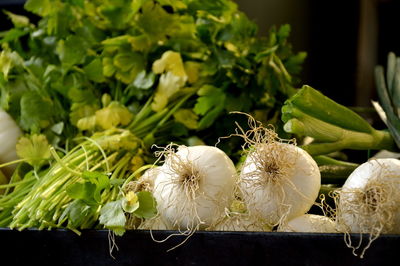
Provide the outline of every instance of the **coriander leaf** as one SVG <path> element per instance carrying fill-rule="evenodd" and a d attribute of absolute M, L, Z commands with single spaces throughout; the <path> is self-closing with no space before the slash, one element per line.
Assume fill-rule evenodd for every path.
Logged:
<path fill-rule="evenodd" d="M 86 130 L 91 130 L 95 128 L 96 124 L 96 118 L 95 113 L 98 108 L 98 106 L 94 105 L 73 104 L 71 108 L 70 117 L 71 123 L 83 131 Z"/>
<path fill-rule="evenodd" d="M 34 91 L 30 91 L 23 94 L 20 101 L 21 109 L 21 113 L 20 124 L 23 129 L 29 131 L 29 130 L 36 133 L 45 128 L 51 124 L 51 118 L 54 113 L 53 104 L 49 98 L 44 98 Z"/>
<path fill-rule="evenodd" d="M 86 1 L 82 0 L 66 0 L 66 2 L 71 3 L 69 4 L 77 6 L 83 8 L 84 8 L 84 2 Z"/>
<path fill-rule="evenodd" d="M 188 11 L 194 14 L 199 12 L 200 11 L 207 11 L 203 13 L 212 15 L 218 17 L 223 16 L 223 18 L 228 19 L 229 19 L 234 11 L 236 11 L 237 5 L 237 4 L 231 1 L 227 0 L 204 0 L 200 1 L 188 1 Z"/>
<path fill-rule="evenodd" d="M 144 89 L 148 89 L 152 87 L 154 83 L 155 79 L 155 74 L 152 72 L 151 72 L 146 75 L 146 71 L 144 70 L 137 75 L 133 83 L 133 86 L 137 88 Z"/>
<path fill-rule="evenodd" d="M 215 52 L 216 59 L 219 63 L 220 66 L 224 68 L 232 68 L 235 64 L 236 59 L 235 55 L 231 52 L 227 50 L 220 49 L 216 49 Z"/>
<path fill-rule="evenodd" d="M 20 15 L 13 14 L 12 12 L 7 11 L 3 11 L 9 18 L 12 22 L 15 27 L 18 28 L 26 27 L 30 26 L 29 20 L 28 17 Z"/>
<path fill-rule="evenodd" d="M 58 42 L 56 51 L 62 63 L 68 66 L 71 66 L 83 62 L 87 53 L 87 44 L 85 40 L 84 39 L 74 35 L 71 35 L 66 38 L 66 40 L 61 40 Z"/>
<path fill-rule="evenodd" d="M 224 106 L 225 99 L 226 95 L 225 94 L 222 90 L 211 85 L 204 85 L 198 92 L 199 97 L 193 109 L 196 114 L 200 115 L 204 115 L 209 111 L 214 108 Z"/>
<path fill-rule="evenodd" d="M 20 138 L 16 146 L 16 151 L 18 156 L 23 159 L 26 159 L 28 163 L 36 168 L 38 168 L 46 162 L 51 156 L 50 151 L 50 146 L 47 139 L 44 135 L 32 135 Z"/>
<path fill-rule="evenodd" d="M 68 224 L 74 228 L 78 227 L 83 223 L 86 218 L 96 211 L 96 206 L 94 205 L 88 205 L 82 200 L 74 200 L 73 202 L 69 204 L 62 215 L 61 215 L 59 220 L 63 220 L 67 215 L 68 219 Z"/>
<path fill-rule="evenodd" d="M 139 73 L 145 69 L 145 61 L 143 55 L 140 53 L 129 50 L 125 48 L 118 51 L 117 55 L 112 55 L 112 59 L 102 60 L 105 67 L 103 71 L 107 77 L 115 73 L 115 78 L 127 84 L 133 82 Z"/>
<path fill-rule="evenodd" d="M 138 1 L 107 1 L 106 3 L 100 2 L 102 4 L 96 4 L 98 5 L 97 9 L 99 13 L 98 15 L 104 18 L 106 22 L 108 27 L 117 30 L 121 30 L 128 26 L 138 9 L 135 5 L 129 6 L 132 3 L 134 3 Z"/>
<path fill-rule="evenodd" d="M 7 81 L 8 74 L 12 68 L 12 66 L 13 66 L 11 57 L 9 56 L 12 54 L 6 51 L 2 51 L 0 54 L 0 70 L 3 75 L 2 75 Z"/>
<path fill-rule="evenodd" d="M 282 44 L 286 41 L 290 34 L 291 28 L 289 24 L 283 24 L 279 29 L 277 33 L 278 41 L 281 45 Z"/>
<path fill-rule="evenodd" d="M 68 96 L 71 101 L 75 103 L 90 104 L 94 104 L 98 102 L 98 97 L 96 96 L 95 95 L 93 91 L 86 89 L 80 89 L 76 86 L 71 86 L 71 87 L 68 91 Z"/>
<path fill-rule="evenodd" d="M 112 77 L 115 73 L 117 69 L 113 64 L 112 61 L 112 59 L 108 57 L 104 57 L 102 61 L 103 65 L 103 74 L 107 77 Z"/>
<path fill-rule="evenodd" d="M 125 180 L 126 179 L 111 179 L 110 181 L 110 185 L 113 186 L 120 186 L 124 184 Z"/>
<path fill-rule="evenodd" d="M 176 121 L 184 125 L 189 129 L 197 129 L 198 125 L 197 123 L 198 119 L 198 116 L 190 109 L 180 109 L 174 113 L 174 117 Z"/>
<path fill-rule="evenodd" d="M 109 38 L 106 39 L 101 42 L 102 45 L 109 46 L 118 46 L 129 43 L 129 42 L 132 37 L 133 36 L 127 35 L 120 35 L 120 36 Z"/>
<path fill-rule="evenodd" d="M 45 16 L 54 12 L 52 6 L 53 8 L 53 5 L 51 0 L 29 0 L 25 3 L 24 7 L 26 10 L 41 16 Z"/>
<path fill-rule="evenodd" d="M 120 125 L 127 125 L 131 121 L 133 116 L 131 112 L 123 105 L 117 102 L 113 101 L 108 106 L 96 111 L 95 115 L 96 119 L 96 124 L 100 126 L 104 129 L 108 129 Z"/>
<path fill-rule="evenodd" d="M 92 137 L 104 150 L 110 150 L 114 151 L 122 149 L 122 148 L 126 150 L 133 149 L 137 148 L 140 142 L 140 141 L 133 133 L 128 130 L 119 129 L 115 128 L 111 128 L 103 132 L 95 132 Z"/>
<path fill-rule="evenodd" d="M 87 204 L 91 205 L 96 204 L 96 200 L 94 198 L 94 194 L 96 189 L 96 185 L 92 183 L 88 182 L 83 182 L 85 183 L 76 183 L 69 185 L 66 189 L 67 194 L 72 198 L 75 199 L 82 200 Z"/>
<path fill-rule="evenodd" d="M 108 176 L 102 173 L 98 172 L 95 172 L 85 171 L 82 173 L 82 177 L 90 182 L 96 186 L 94 193 L 93 191 L 93 196 L 96 201 L 99 202 L 101 201 L 101 192 L 105 189 L 106 189 L 110 187 L 110 180 Z"/>
<path fill-rule="evenodd" d="M 172 51 L 165 51 L 167 52 L 163 53 L 162 57 L 154 62 L 152 68 L 154 73 L 159 74 L 165 72 L 171 72 L 173 75 L 181 77 L 185 77 L 187 76 L 185 70 L 182 60 L 181 56 L 179 53 Z"/>
<path fill-rule="evenodd" d="M 192 84 L 198 81 L 200 75 L 201 69 L 201 64 L 196 62 L 191 61 L 187 61 L 184 63 L 185 71 L 187 74 L 188 78 L 188 82 Z"/>
<path fill-rule="evenodd" d="M 143 68 L 143 58 L 141 54 L 134 52 L 119 52 L 113 59 L 113 64 L 120 70 L 125 72 L 135 67 L 140 69 L 141 71 Z"/>
<path fill-rule="evenodd" d="M 185 85 L 187 77 L 181 57 L 179 53 L 171 51 L 166 51 L 162 56 L 162 57 L 154 62 L 152 68 L 153 72 L 157 74 L 163 73 L 160 78 L 154 98 L 152 105 L 152 109 L 155 111 L 159 111 L 163 109 L 168 103 L 169 98 Z"/>
<path fill-rule="evenodd" d="M 150 192 L 146 191 L 141 191 L 136 193 L 139 203 L 139 208 L 135 211 L 133 213 L 136 217 L 148 219 L 154 217 L 157 213 L 156 202 L 154 198 Z"/>
<path fill-rule="evenodd" d="M 223 105 L 219 105 L 221 106 L 217 106 L 211 111 L 209 111 L 206 115 L 202 117 L 198 123 L 198 128 L 199 130 L 204 129 L 210 127 L 222 112 L 224 108 Z"/>
<path fill-rule="evenodd" d="M 105 80 L 103 73 L 103 66 L 101 60 L 98 58 L 96 58 L 93 60 L 87 65 L 83 68 L 88 79 L 99 83 L 104 82 Z"/>
<path fill-rule="evenodd" d="M 168 73 L 160 75 L 159 83 L 157 87 L 153 102 L 151 106 L 153 110 L 157 112 L 162 110 L 168 103 L 170 97 L 180 90 L 184 85 L 186 82 L 186 75 L 185 77 L 179 76 L 174 75 L 172 72 L 166 72 Z"/>
<path fill-rule="evenodd" d="M 24 29 L 17 28 L 13 28 L 4 33 L 4 34 L 0 40 L 0 44 L 7 43 L 11 42 L 16 41 L 21 37 L 28 34 L 29 32 L 28 30 Z"/>
<path fill-rule="evenodd" d="M 22 58 L 18 55 L 18 53 L 14 51 L 12 52 L 5 50 L 3 50 L 0 54 L 0 70 L 3 75 L 4 79 L 6 80 L 8 79 L 8 75 L 13 67 L 16 66 L 22 66 L 23 62 Z"/>
<path fill-rule="evenodd" d="M 179 30 L 179 26 L 176 14 L 170 14 L 163 9 L 160 5 L 152 1 L 146 1 L 143 5 L 141 14 L 136 17 L 136 24 L 141 31 L 154 43 L 161 43 L 167 41 L 167 36 L 171 37 L 175 32 Z M 162 27 L 159 26 L 162 25 Z"/>
<path fill-rule="evenodd" d="M 63 132 L 65 124 L 64 122 L 60 122 L 55 124 L 51 127 L 51 130 L 58 135 L 61 135 L 62 131 Z"/>
<path fill-rule="evenodd" d="M 146 52 L 152 48 L 151 40 L 150 39 L 147 35 L 143 34 L 141 35 L 135 36 L 131 36 L 131 38 L 129 38 L 129 42 L 135 51 Z"/>
<path fill-rule="evenodd" d="M 125 230 L 126 217 L 122 208 L 122 200 L 116 200 L 118 201 L 109 202 L 102 207 L 100 213 L 99 222 L 105 226 L 103 227 L 113 230 L 117 235 L 121 236 L 124 234 Z"/>

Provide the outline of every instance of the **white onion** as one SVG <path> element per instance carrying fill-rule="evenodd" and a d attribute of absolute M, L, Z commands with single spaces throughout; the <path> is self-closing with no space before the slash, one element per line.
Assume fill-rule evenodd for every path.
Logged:
<path fill-rule="evenodd" d="M 225 208 L 229 207 L 233 199 L 235 183 L 237 180 L 237 174 L 234 164 L 226 154 L 218 148 L 209 146 L 191 146 L 193 147 L 180 146 L 177 152 L 168 154 L 164 163 L 159 170 L 155 181 L 154 194 L 161 217 L 166 220 L 176 228 L 180 230 L 194 230 L 210 226 L 216 219 L 222 216 Z"/>
<path fill-rule="evenodd" d="M 10 162 L 18 159 L 16 152 L 16 144 L 21 134 L 22 134 L 20 129 L 16 123 L 8 113 L 1 109 L 0 110 L 0 164 Z M 12 164 L 1 169 L 6 176 L 10 177 L 16 167 L 16 164 Z"/>
<path fill-rule="evenodd" d="M 136 192 L 143 191 L 153 192 L 154 188 L 155 179 L 157 178 L 158 172 L 160 167 L 152 167 L 154 168 L 147 169 L 137 180 L 131 181 L 126 185 L 124 189 L 127 191 L 132 191 Z"/>
<path fill-rule="evenodd" d="M 306 232 L 311 233 L 309 232 L 316 233 L 331 233 L 336 232 L 336 227 L 335 222 L 331 219 L 325 216 L 312 214 L 304 214 L 293 219 L 288 222 L 283 224 L 279 227 L 278 231 L 283 232 Z"/>
<path fill-rule="evenodd" d="M 208 230 L 219 231 L 271 231 L 271 228 L 266 224 L 264 220 L 259 218 L 255 216 L 250 216 L 245 213 L 231 213 L 226 216 L 214 226 Z"/>
<path fill-rule="evenodd" d="M 339 193 L 339 202 L 337 210 L 338 220 L 342 231 L 353 233 L 369 233 L 373 235 L 378 235 L 381 233 L 400 233 L 400 160 L 387 158 L 385 159 L 375 159 L 362 164 L 353 171 L 346 181 Z"/>
<path fill-rule="evenodd" d="M 243 198 L 251 215 L 258 215 L 265 219 L 272 226 L 306 213 L 311 207 L 315 201 L 318 195 L 321 183 L 320 173 L 317 164 L 308 153 L 295 145 L 274 141 L 272 142 L 256 144 L 248 154 L 241 171 L 240 178 L 240 188 L 243 194 Z"/>
<path fill-rule="evenodd" d="M 137 229 L 142 230 L 171 230 L 173 229 L 171 225 L 165 220 L 162 217 L 158 216 L 157 216 L 152 218 L 144 220 L 137 228 Z"/>

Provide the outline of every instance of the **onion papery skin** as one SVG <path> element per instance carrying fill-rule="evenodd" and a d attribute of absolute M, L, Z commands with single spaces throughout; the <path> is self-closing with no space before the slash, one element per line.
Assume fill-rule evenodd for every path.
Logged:
<path fill-rule="evenodd" d="M 274 143 L 264 143 L 256 145 L 248 154 L 241 171 L 239 185 L 245 202 L 250 214 L 257 215 L 264 219 L 272 226 L 276 225 L 282 222 L 307 213 L 314 203 L 318 195 L 321 185 L 321 178 L 318 165 L 308 153 L 295 145 L 287 143 L 276 142 Z M 279 174 L 266 177 L 261 168 L 263 163 L 269 163 L 273 162 L 274 166 Z"/>
<path fill-rule="evenodd" d="M 212 224 L 223 215 L 225 208 L 229 207 L 234 197 L 234 190 L 237 179 L 237 174 L 236 169 L 231 159 L 221 150 L 212 146 L 205 146 L 201 145 L 188 147 L 184 146 L 180 146 L 177 152 L 172 154 L 168 155 L 164 163 L 159 169 L 157 177 L 155 181 L 154 194 L 160 215 L 177 229 L 182 230 L 191 230 L 209 227 Z M 198 174 L 199 178 L 195 192 L 189 194 L 181 183 L 182 169 L 191 169 Z"/>
<path fill-rule="evenodd" d="M 374 159 L 364 163 L 357 167 L 347 179 L 339 193 L 339 201 L 337 210 L 339 229 L 346 232 L 353 233 L 370 233 L 376 235 L 383 233 L 389 233 L 400 234 L 400 161 L 396 159 L 388 158 L 382 159 Z"/>
<path fill-rule="evenodd" d="M 297 232 L 318 233 L 332 233 L 336 232 L 336 225 L 334 221 L 328 217 L 320 215 L 310 214 L 304 214 L 293 219 L 288 222 L 280 227 L 278 231 L 283 232 Z"/>
<path fill-rule="evenodd" d="M 8 113 L 1 109 L 0 110 L 0 164 L 10 162 L 18 159 L 16 151 L 16 145 L 18 140 L 22 133 L 19 127 L 13 119 Z M 5 167 L 1 169 L 5 175 L 5 176 L 10 177 L 15 169 L 17 164 L 13 164 Z"/>

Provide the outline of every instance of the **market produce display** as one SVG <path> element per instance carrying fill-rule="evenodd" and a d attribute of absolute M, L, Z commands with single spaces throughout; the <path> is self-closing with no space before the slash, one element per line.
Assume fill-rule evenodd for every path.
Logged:
<path fill-rule="evenodd" d="M 15 27 L 1 34 L 1 108 L 11 116 L 20 128 L 23 135 L 10 153 L 17 154 L 20 161 L 1 160 L 2 166 L 18 165 L 13 174 L 7 176 L 10 180 L 1 199 L 1 225 L 21 229 L 31 227 L 44 228 L 65 227 L 75 230 L 87 228 L 109 228 L 120 234 L 124 232 L 126 218 L 124 212 L 128 209 L 131 216 L 146 218 L 155 214 L 155 201 L 151 194 L 137 190 L 133 194 L 128 192 L 129 182 L 135 180 L 156 161 L 151 145 L 167 145 L 172 142 L 183 145 L 204 144 L 214 145 L 218 137 L 230 133 L 229 127 L 234 128 L 234 119 L 226 114 L 231 110 L 248 112 L 272 122 L 279 122 L 280 107 L 285 99 L 294 92 L 295 74 L 299 72 L 305 53 L 293 54 L 287 39 L 290 29 L 288 25 L 271 29 L 267 38 L 257 37 L 257 27 L 230 1 L 58 1 L 26 1 L 25 9 L 37 15 L 38 23 L 33 23 L 26 17 L 6 12 Z M 224 150 L 230 154 L 237 154 L 241 147 L 227 141 Z"/>
<path fill-rule="evenodd" d="M 229 0 L 86 0 L 28 0 L 24 8 L 33 14 L 32 19 L 5 11 L 14 27 L 0 34 L 0 193 L 0 226 L 20 230 L 31 228 L 45 229 L 66 228 L 79 234 L 84 229 L 108 229 L 120 236 L 127 230 L 170 230 L 189 237 L 198 230 L 306 232 L 343 233 L 351 240 L 351 233 L 367 233 L 371 236 L 367 245 L 355 247 L 346 241 L 356 255 L 363 255 L 372 241 L 382 233 L 395 232 L 399 213 L 396 194 L 399 162 L 395 159 L 373 159 L 360 165 L 337 157 L 344 149 L 397 151 L 399 143 L 398 111 L 399 79 L 398 69 L 400 65 L 393 54 L 389 56 L 386 87 L 382 66 L 377 68 L 376 75 L 380 104 L 373 103 L 390 130 L 377 130 L 358 114 L 326 97 L 317 90 L 305 85 L 299 89 L 300 81 L 297 77 L 306 54 L 293 52 L 288 39 L 290 26 L 272 27 L 265 37 L 260 37 L 256 25 Z M 313 213 L 315 207 L 320 207 L 320 214 Z"/>

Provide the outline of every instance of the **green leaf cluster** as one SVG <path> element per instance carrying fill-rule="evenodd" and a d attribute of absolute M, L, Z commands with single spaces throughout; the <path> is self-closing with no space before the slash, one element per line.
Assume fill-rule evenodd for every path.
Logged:
<path fill-rule="evenodd" d="M 183 110 L 174 115 L 175 123 L 185 127 L 186 137 L 193 134 L 207 140 L 211 131 L 216 135 L 226 135 L 229 129 L 215 125 L 222 124 L 221 117 L 233 110 L 257 114 L 266 121 L 278 123 L 277 115 L 284 100 L 295 92 L 297 77 L 306 53 L 293 53 L 289 42 L 290 26 L 273 27 L 265 37 L 260 37 L 255 23 L 247 18 L 231 0 L 206 1 L 192 0 L 112 0 L 68 1 L 28 0 L 24 7 L 41 18 L 37 24 L 32 24 L 27 17 L 6 13 L 14 24 L 14 28 L 0 34 L 2 49 L 0 57 L 0 106 L 11 114 L 26 132 L 45 134 L 52 144 L 62 144 L 80 134 L 86 134 L 116 126 L 125 127 L 129 125 L 128 110 L 135 115 L 150 98 L 152 112 L 162 112 L 175 106 L 178 99 L 192 95 L 181 107 Z M 181 138 L 182 130 L 175 132 L 177 125 L 161 130 L 163 135 Z M 103 107 L 100 99 L 103 94 L 109 94 L 115 103 Z M 58 132 L 54 132 L 53 126 L 68 120 Z M 172 140 L 156 134 L 155 140 L 167 142 Z M 182 119 L 184 113 L 189 114 L 188 119 Z M 124 105 L 127 110 L 122 111 Z"/>
<path fill-rule="evenodd" d="M 143 218 L 148 219 L 153 217 L 157 214 L 156 203 L 155 199 L 150 192 L 146 191 L 133 192 L 131 191 L 124 197 L 115 201 L 109 202 L 102 207 L 100 214 L 99 221 L 107 228 L 112 230 L 118 235 L 122 235 L 125 231 L 125 225 L 127 221 L 125 213 L 129 213 L 139 218 Z"/>
<path fill-rule="evenodd" d="M 47 155 L 47 143 L 66 153 L 59 159 L 56 152 L 47 173 L 35 185 L 15 211 L 11 227 L 27 227 L 36 225 L 41 228 L 68 226 L 72 229 L 86 228 L 100 223 L 121 235 L 124 230 L 126 212 L 147 219 L 156 213 L 155 201 L 148 192 L 138 192 L 131 198 L 118 198 L 117 181 L 133 173 L 131 169 L 155 159 L 148 156 L 154 143 L 161 146 L 171 142 L 215 144 L 217 138 L 232 133 L 237 117 L 226 115 L 231 111 L 240 111 L 254 114 L 259 121 L 279 124 L 280 109 L 284 101 L 296 91 L 297 76 L 305 57 L 304 53 L 294 53 L 288 40 L 290 29 L 289 25 L 273 28 L 261 38 L 256 25 L 230 0 L 26 0 L 25 9 L 39 17 L 38 23 L 32 23 L 27 17 L 6 13 L 15 27 L 0 33 L 0 107 L 11 114 L 29 138 L 21 140 L 24 145 L 19 147 L 19 155 L 35 167 L 42 167 Z M 233 141 L 222 147 L 228 153 L 233 153 L 241 148 Z M 141 159 L 129 164 L 126 158 L 133 155 Z M 40 199 L 45 186 L 47 198 Z M 43 136 L 43 140 L 31 136 Z M 80 173 L 92 167 L 92 171 Z M 111 173 L 110 179 L 104 172 Z"/>
<path fill-rule="evenodd" d="M 32 166 L 37 169 L 47 162 L 50 158 L 50 146 L 45 136 L 43 135 L 33 135 L 29 136 L 20 138 L 16 146 L 16 150 L 17 154 L 20 158 L 25 160 Z"/>

